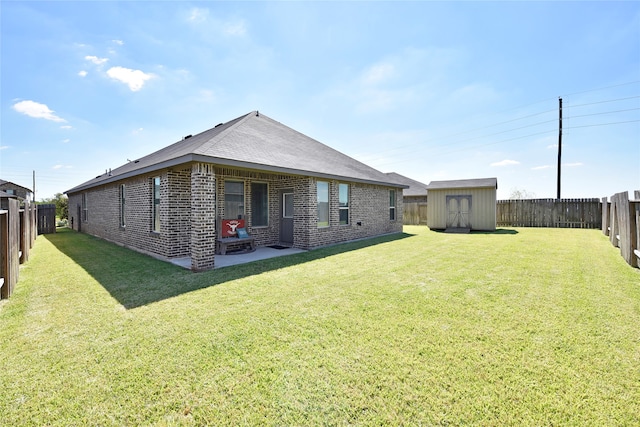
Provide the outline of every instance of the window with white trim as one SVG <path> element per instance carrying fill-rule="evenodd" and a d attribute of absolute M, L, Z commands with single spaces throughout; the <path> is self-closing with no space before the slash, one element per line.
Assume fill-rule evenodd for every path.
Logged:
<path fill-rule="evenodd" d="M 329 227 L 329 182 L 323 181 L 317 181 L 317 228 L 325 227 Z"/>
<path fill-rule="evenodd" d="M 252 182 L 251 185 L 251 225 L 255 227 L 258 226 L 268 226 L 268 212 L 269 208 L 268 199 L 268 183 Z"/>
<path fill-rule="evenodd" d="M 125 209 L 126 191 L 125 184 L 121 184 L 120 187 L 120 227 L 125 227 L 126 224 L 125 219 Z"/>
<path fill-rule="evenodd" d="M 396 191 L 394 190 L 389 190 L 389 218 L 392 222 L 396 220 Z"/>
<path fill-rule="evenodd" d="M 152 230 L 155 232 L 160 232 L 160 183 L 161 185 L 160 177 L 153 177 L 153 190 L 152 194 L 153 202 L 153 217 Z"/>
<path fill-rule="evenodd" d="M 244 186 L 244 182 L 240 181 L 224 181 L 225 190 L 224 219 L 243 219 L 245 214 Z"/>
<path fill-rule="evenodd" d="M 338 186 L 339 190 L 339 225 L 349 225 L 349 184 L 340 183 Z"/>

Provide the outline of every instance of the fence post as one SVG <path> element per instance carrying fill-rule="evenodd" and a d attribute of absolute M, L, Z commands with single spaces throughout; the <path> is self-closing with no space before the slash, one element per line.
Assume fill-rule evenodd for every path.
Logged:
<path fill-rule="evenodd" d="M 19 234 L 20 230 L 19 219 L 19 202 L 15 199 L 3 199 L 3 207 L 6 208 L 4 215 L 0 215 L 0 226 L 2 230 L 0 241 L 0 254 L 2 270 L 2 277 L 4 277 L 4 284 L 0 290 L 0 298 L 5 299 L 10 297 L 17 282 L 19 271 Z"/>
<path fill-rule="evenodd" d="M 613 246 L 618 247 L 618 241 L 617 234 L 618 234 L 617 211 L 616 213 L 618 207 L 617 202 L 617 198 L 618 194 L 617 193 L 611 196 L 611 200 L 609 212 L 609 239 Z"/>
<path fill-rule="evenodd" d="M 634 267 L 637 265 L 636 259 L 634 251 L 636 231 L 635 222 L 635 207 L 633 207 L 633 214 L 631 203 L 630 205 L 627 191 L 613 195 L 616 214 L 616 224 L 617 222 L 616 232 L 619 236 L 618 241 L 618 245 L 622 256 L 628 264 Z"/>
<path fill-rule="evenodd" d="M 636 266 L 640 267 L 640 190 L 636 190 L 634 193 L 634 201 L 632 205 L 632 214 L 636 214 L 631 218 L 635 223 L 635 246 L 634 251 Z"/>

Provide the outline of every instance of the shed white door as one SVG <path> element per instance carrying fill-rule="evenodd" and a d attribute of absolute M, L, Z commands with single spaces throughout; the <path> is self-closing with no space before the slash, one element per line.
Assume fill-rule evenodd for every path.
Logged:
<path fill-rule="evenodd" d="M 471 228 L 471 205 L 472 195 L 446 195 L 447 215 L 447 228 Z"/>

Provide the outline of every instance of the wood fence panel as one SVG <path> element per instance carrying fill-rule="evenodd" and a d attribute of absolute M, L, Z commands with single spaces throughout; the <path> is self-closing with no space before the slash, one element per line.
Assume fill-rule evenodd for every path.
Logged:
<path fill-rule="evenodd" d="M 423 202 L 405 202 L 403 208 L 403 224 L 408 225 L 427 225 L 427 203 Z"/>
<path fill-rule="evenodd" d="M 615 201 L 616 196 L 615 195 L 611 197 L 611 202 L 609 216 L 610 214 L 609 229 L 609 239 L 613 246 L 618 247 L 618 224 L 617 219 L 618 217 L 616 212 L 617 208 L 617 205 Z"/>
<path fill-rule="evenodd" d="M 602 231 L 604 235 L 608 236 L 609 234 L 609 216 L 610 208 L 607 197 L 603 197 L 602 200 Z"/>
<path fill-rule="evenodd" d="M 50 234 L 56 232 L 56 204 L 42 204 L 37 206 L 37 234 Z"/>
<path fill-rule="evenodd" d="M 19 271 L 19 249 L 20 243 L 19 235 L 20 231 L 19 210 L 19 202 L 15 199 L 6 199 L 3 203 L 5 209 L 0 217 L 0 227 L 2 231 L 0 238 L 0 264 L 2 277 L 4 278 L 4 283 L 0 290 L 0 298 L 5 299 L 10 297 L 17 282 Z"/>
<path fill-rule="evenodd" d="M 618 244 L 622 256 L 628 264 L 634 267 L 637 266 L 637 259 L 634 252 L 636 244 L 636 230 L 635 207 L 630 203 L 627 192 L 622 192 L 614 195 L 612 199 L 616 206 L 617 224 L 618 240 Z"/>
<path fill-rule="evenodd" d="M 526 200 L 497 200 L 496 212 L 497 226 L 523 227 L 583 228 L 602 228 L 602 211 L 600 199 L 528 199 Z"/>

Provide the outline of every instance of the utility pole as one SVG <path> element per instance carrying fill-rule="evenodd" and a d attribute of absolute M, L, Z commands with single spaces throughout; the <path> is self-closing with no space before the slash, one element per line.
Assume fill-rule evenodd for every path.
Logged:
<path fill-rule="evenodd" d="M 33 171 L 33 185 L 32 200 L 35 204 L 35 200 L 36 182 L 36 173 L 34 169 Z"/>
<path fill-rule="evenodd" d="M 557 171 L 557 199 L 561 199 L 561 165 L 562 143 L 562 99 L 560 96 L 559 101 L 559 123 L 558 146 L 558 150 Z"/>

